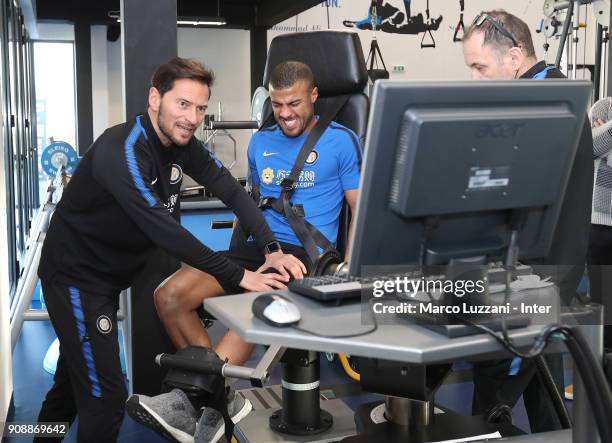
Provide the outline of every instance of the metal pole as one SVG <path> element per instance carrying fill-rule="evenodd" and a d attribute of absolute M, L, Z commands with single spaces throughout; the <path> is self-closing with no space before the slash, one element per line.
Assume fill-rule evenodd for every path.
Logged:
<path fill-rule="evenodd" d="M 52 198 L 53 192 L 50 185 L 46 197 L 45 202 L 41 205 L 34 224 L 29 238 L 22 277 L 18 281 L 15 295 L 11 301 L 10 312 L 10 319 L 12 319 L 23 294 L 23 286 L 27 283 L 24 277 L 30 273 L 30 268 L 32 265 L 36 247 L 41 244 L 44 238 L 41 234 L 46 233 L 48 228 L 50 217 L 54 207 L 47 204 Z M 38 263 L 36 263 L 36 268 L 38 267 Z"/>
<path fill-rule="evenodd" d="M 594 85 L 594 102 L 600 99 L 601 81 L 602 60 L 603 38 L 603 26 L 599 24 L 597 25 L 596 40 L 596 51 L 595 60 L 594 77 L 593 81 Z"/>
<path fill-rule="evenodd" d="M 595 421 L 591 410 L 591 406 L 588 401 L 586 392 L 576 365 L 574 365 L 574 396 L 573 415 L 572 442 L 577 443 L 589 442 L 590 443 L 599 443 L 600 440 Z M 588 320 L 580 329 L 591 349 L 598 361 L 602 362 L 603 350 L 603 308 L 599 305 L 592 305 L 593 317 Z"/>
<path fill-rule="evenodd" d="M 47 310 L 45 309 L 39 309 L 35 310 L 31 309 L 27 309 L 23 314 L 23 320 L 26 321 L 44 321 L 49 320 L 49 315 Z"/>
<path fill-rule="evenodd" d="M 608 85 L 608 63 L 609 49 L 608 45 L 609 41 L 609 35 L 608 28 L 604 26 L 603 43 L 603 49 L 602 51 L 603 55 L 601 65 L 602 69 L 602 73 L 601 78 L 602 76 L 601 85 L 602 89 L 601 94 L 602 97 L 607 97 Z"/>
<path fill-rule="evenodd" d="M 38 208 L 35 216 L 32 220 L 29 238 L 28 239 L 27 248 L 33 247 L 33 244 L 37 242 L 40 231 L 40 225 L 42 221 L 44 209 L 44 205 Z"/>
<path fill-rule="evenodd" d="M 572 58 L 572 62 L 573 66 L 571 78 L 575 80 L 577 76 L 578 49 L 579 36 L 580 22 L 580 10 L 581 0 L 575 0 L 574 7 L 573 26 L 572 51 L 573 53 Z"/>
<path fill-rule="evenodd" d="M 333 418 L 328 412 L 320 408 L 320 367 L 319 356 L 316 352 L 290 349 L 286 352 L 282 360 L 282 409 L 272 413 L 269 419 L 270 428 L 282 434 L 306 436 L 323 432 L 331 427 L 333 423 Z"/>
<path fill-rule="evenodd" d="M 555 64 L 559 69 L 560 67 L 561 59 L 566 46 L 567 37 L 572 18 L 573 10 L 574 8 L 573 3 L 569 3 L 568 9 L 564 23 L 558 50 L 556 59 Z"/>
<path fill-rule="evenodd" d="M 38 243 L 35 248 L 34 257 L 32 261 L 32 265 L 28 268 L 28 273 L 23 275 L 22 278 L 25 282 L 21 293 L 16 294 L 19 298 L 16 307 L 14 315 L 11 320 L 10 326 L 11 330 L 11 349 L 14 349 L 22 327 L 24 319 L 24 312 L 31 303 L 32 297 L 37 281 L 37 269 L 40 258 L 42 246 Z"/>
<path fill-rule="evenodd" d="M 610 57 L 611 53 L 609 49 L 609 39 L 605 39 L 607 40 L 606 47 L 607 52 L 605 61 L 604 61 L 606 68 L 606 76 L 604 79 L 605 88 L 605 92 L 604 96 L 607 96 L 612 89 L 612 77 L 610 74 L 612 71 L 612 58 Z M 609 37 L 609 34 L 612 29 L 612 12 L 610 15 L 610 23 L 607 31 Z"/>
<path fill-rule="evenodd" d="M 16 291 L 10 311 L 10 318 L 13 319 L 24 295 L 28 293 L 24 291 L 24 287 L 28 284 L 27 276 L 31 274 L 32 267 L 38 268 L 38 261 L 34 262 L 36 255 L 40 248 L 40 244 L 37 243 L 27 251 L 25 258 L 24 268 L 21 276 L 18 281 Z M 31 302 L 31 295 L 30 300 Z"/>
<path fill-rule="evenodd" d="M 566 1 L 564 2 L 559 2 L 554 4 L 554 10 L 556 11 L 560 11 L 569 7 L 571 3 L 570 1 Z"/>
<path fill-rule="evenodd" d="M 390 396 L 385 396 L 385 417 L 392 423 L 412 428 L 412 429 L 423 428 L 431 424 L 434 417 L 434 406 L 433 401 L 420 401 L 406 398 L 402 398 Z"/>

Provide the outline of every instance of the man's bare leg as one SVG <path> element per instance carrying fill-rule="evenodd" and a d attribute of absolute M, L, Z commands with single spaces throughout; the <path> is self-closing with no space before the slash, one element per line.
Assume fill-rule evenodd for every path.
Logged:
<path fill-rule="evenodd" d="M 180 349 L 190 346 L 199 346 L 211 348 L 211 341 L 196 311 L 201 306 L 204 299 L 224 294 L 224 290 L 212 276 L 189 266 L 184 266 L 160 285 L 155 291 L 154 300 L 159 316 L 175 346 Z M 147 396 L 132 395 L 127 403 L 127 412 L 136 421 L 159 432 L 162 428 L 174 435 L 181 435 L 181 441 L 186 441 L 193 432 L 193 428 L 189 426 L 176 425 L 166 420 L 168 411 L 163 411 L 165 401 L 153 404 Z M 232 364 L 242 364 L 251 353 L 253 346 L 243 341 L 230 330 L 222 339 L 217 353 L 223 359 L 228 358 Z M 232 386 L 236 379 L 225 377 L 222 381 L 231 419 L 236 422 L 248 414 L 252 407 L 249 401 L 237 394 Z M 183 395 L 173 391 L 162 395 L 174 396 L 172 401 L 190 402 L 198 411 L 204 404 L 202 395 Z M 180 411 L 171 411 L 176 415 Z"/>
<path fill-rule="evenodd" d="M 224 291 L 215 278 L 208 274 L 189 266 L 184 266 L 164 282 L 156 290 L 154 296 L 155 303 L 159 316 L 175 346 L 180 349 L 190 346 L 200 346 L 212 348 L 212 343 L 196 311 L 200 306 L 205 298 L 214 297 L 224 294 Z M 242 365 L 248 358 L 254 346 L 244 341 L 230 329 L 221 340 L 215 350 L 222 359 L 228 358 L 231 364 Z"/>
<path fill-rule="evenodd" d="M 201 305 L 205 298 L 221 295 L 225 292 L 213 277 L 190 266 L 184 266 L 175 273 L 157 288 L 154 295 L 155 304 L 160 318 L 175 346 L 179 349 L 189 346 L 198 346 L 211 347 L 211 342 L 196 311 Z"/>
<path fill-rule="evenodd" d="M 216 346 L 215 351 L 221 359 L 227 358 L 231 364 L 238 365 L 244 364 L 248 359 L 254 349 L 254 345 L 246 342 L 241 338 L 233 330 L 229 330 L 222 338 Z"/>

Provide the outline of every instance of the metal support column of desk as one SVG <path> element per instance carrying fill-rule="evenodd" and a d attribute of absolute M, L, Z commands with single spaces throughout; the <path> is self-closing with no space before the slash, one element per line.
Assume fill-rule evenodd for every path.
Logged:
<path fill-rule="evenodd" d="M 318 442 L 335 441 L 356 434 L 352 411 L 339 399 L 320 401 L 320 358 L 319 353 L 311 351 L 288 349 L 281 359 L 282 368 L 281 391 L 281 409 L 255 410 L 239 423 L 240 432 L 248 441 L 259 442 L 289 441 L 294 442 Z"/>
<path fill-rule="evenodd" d="M 315 352 L 289 349 L 282 358 L 282 408 L 271 415 L 269 421 L 270 427 L 277 432 L 290 435 L 307 436 L 318 434 L 327 430 L 332 426 L 333 420 L 331 414 L 320 408 L 320 367 L 319 354 Z"/>
<path fill-rule="evenodd" d="M 340 330 L 345 334 L 365 332 L 372 326 L 362 324 L 362 310 L 359 304 L 349 304 L 336 307 L 323 306 L 317 302 L 284 290 L 276 292 L 295 302 L 301 311 L 300 329 L 316 331 L 318 336 L 291 329 L 271 327 L 254 318 L 251 311 L 251 303 L 261 293 L 253 293 L 206 300 L 205 308 L 225 325 L 237 333 L 248 342 L 269 345 L 281 345 L 289 348 L 346 354 L 422 365 L 450 362 L 458 360 L 507 358 L 508 354 L 495 339 L 485 334 L 449 339 L 415 324 L 405 323 L 398 319 L 390 324 L 379 324 L 378 329 L 370 334 L 341 338 L 333 338 Z M 593 442 L 589 433 L 587 419 L 588 410 L 579 398 L 584 393 L 579 393 L 581 386 L 579 382 L 576 386 L 577 400 L 575 404 L 575 426 L 573 430 L 529 435 L 525 437 L 512 437 L 506 441 L 519 442 L 529 440 L 541 443 L 570 443 L 574 434 L 574 443 Z M 536 322 L 531 326 L 509 332 L 516 346 L 524 349 L 530 347 L 546 323 Z M 515 295 L 517 302 L 531 304 L 534 300 L 540 304 L 548 297 L 557 297 L 556 288 L 541 288 L 522 292 Z M 590 343 L 601 347 L 601 327 L 593 327 Z M 557 352 L 565 349 L 560 343 L 550 343 L 551 351 Z"/>

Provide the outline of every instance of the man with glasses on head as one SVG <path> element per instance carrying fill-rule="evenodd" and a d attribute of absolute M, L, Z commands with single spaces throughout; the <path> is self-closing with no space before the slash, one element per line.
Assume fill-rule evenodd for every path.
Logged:
<path fill-rule="evenodd" d="M 537 59 L 530 31 L 527 25 L 519 18 L 502 10 L 495 10 L 480 13 L 466 32 L 463 39 L 464 60 L 471 72 L 472 80 L 501 80 L 566 78 L 560 70 Z M 590 226 L 593 180 L 592 139 L 587 116 L 565 194 L 549 257 L 544 262 L 530 263 L 538 273 L 538 265 L 549 265 L 541 268 L 544 273 L 554 273 L 554 280 L 559 287 L 563 305 L 569 304 L 574 297 L 584 270 Z M 473 414 L 483 414 L 500 404 L 513 406 L 523 394 L 532 432 L 542 432 L 560 428 L 560 423 L 533 361 L 501 360 L 484 362 L 474 364 L 474 391 Z M 561 356 L 546 357 L 559 391 L 563 389 L 563 368 Z"/>
<path fill-rule="evenodd" d="M 496 10 L 487 12 L 482 12 L 476 17 L 463 38 L 463 49 L 465 62 L 471 71 L 471 79 L 476 80 L 498 80 L 558 78 L 565 78 L 561 71 L 553 66 L 549 66 L 543 61 L 538 61 L 528 26 L 520 19 L 502 10 Z"/>

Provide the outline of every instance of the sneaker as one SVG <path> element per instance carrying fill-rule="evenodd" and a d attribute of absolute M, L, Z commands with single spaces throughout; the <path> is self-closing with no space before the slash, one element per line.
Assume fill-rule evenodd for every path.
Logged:
<path fill-rule="evenodd" d="M 573 385 L 574 384 L 566 386 L 564 391 L 565 397 L 568 400 L 573 400 Z"/>
<path fill-rule="evenodd" d="M 197 422 L 193 439 L 194 443 L 216 443 L 220 438 L 224 436 L 225 430 L 225 425 L 221 413 L 214 409 L 209 407 L 204 407 L 202 410 L 202 414 Z"/>
<path fill-rule="evenodd" d="M 231 387 L 227 396 L 228 406 L 228 414 L 231 418 L 234 424 L 236 424 L 250 413 L 252 409 L 252 405 L 250 401 L 244 397 L 239 393 L 238 393 L 233 389 Z"/>
<path fill-rule="evenodd" d="M 139 423 L 153 430 L 167 439 L 171 441 L 178 442 L 193 443 L 194 439 L 193 435 L 196 430 L 196 421 L 197 417 L 196 412 L 186 394 L 181 389 L 174 389 L 170 392 L 153 397 L 149 397 L 144 395 L 133 395 L 127 400 L 126 407 L 126 411 L 130 417 Z"/>

